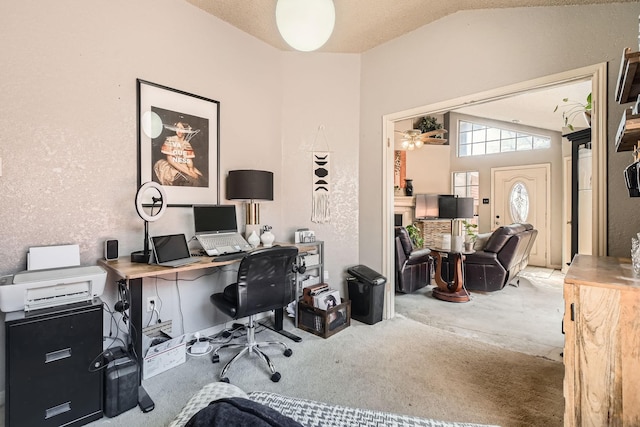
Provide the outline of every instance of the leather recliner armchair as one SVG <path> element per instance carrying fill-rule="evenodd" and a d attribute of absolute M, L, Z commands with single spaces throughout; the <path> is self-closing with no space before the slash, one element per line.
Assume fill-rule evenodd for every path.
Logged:
<path fill-rule="evenodd" d="M 414 249 L 412 242 L 406 229 L 400 226 L 395 226 L 395 259 L 396 281 L 396 291 L 403 293 L 409 293 L 426 286 L 430 283 L 432 259 L 428 248 L 420 249 Z"/>
<path fill-rule="evenodd" d="M 484 291 L 488 292 L 501 290 L 508 282 L 515 280 L 518 273 L 528 265 L 529 256 L 538 231 L 530 224 L 515 223 L 497 228 L 491 235 L 482 248 L 478 248 L 472 253 L 465 255 L 464 266 L 464 277 L 466 290 Z M 448 272 L 444 273 L 451 281 L 452 271 L 452 265 L 443 265 Z"/>

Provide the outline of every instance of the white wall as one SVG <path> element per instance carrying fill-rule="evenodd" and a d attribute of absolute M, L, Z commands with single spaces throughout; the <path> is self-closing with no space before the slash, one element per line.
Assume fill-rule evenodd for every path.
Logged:
<path fill-rule="evenodd" d="M 609 62 L 609 94 L 614 93 L 622 49 L 628 46 L 637 49 L 638 19 L 640 4 L 635 3 L 601 5 L 522 8 L 460 12 L 418 29 L 409 34 L 366 52 L 362 58 L 362 82 L 360 162 L 369 166 L 360 170 L 361 235 L 360 240 L 360 262 L 381 269 L 383 252 L 392 250 L 382 247 L 382 211 L 384 207 L 381 193 L 382 177 L 382 116 L 388 114 L 492 89 L 602 62 Z M 609 210 L 608 248 L 611 255 L 628 254 L 630 236 L 640 229 L 640 216 L 629 217 L 628 213 L 637 211 L 638 201 L 627 197 L 622 178 L 622 168 L 631 161 L 628 153 L 613 153 L 613 144 L 617 124 L 624 108 L 609 100 L 609 152 L 608 157 L 609 179 L 609 205 L 617 208 Z M 408 57 L 412 58 L 412 67 L 397 67 Z M 378 226 L 364 225 L 363 212 Z"/>
<path fill-rule="evenodd" d="M 283 54 L 283 78 L 285 85 L 283 94 L 282 141 L 283 148 L 282 169 L 289 178 L 283 184 L 282 217 L 285 221 L 284 231 L 291 237 L 297 228 L 308 228 L 316 232 L 316 239 L 325 241 L 325 262 L 329 279 L 325 281 L 345 294 L 343 275 L 345 268 L 358 263 L 358 175 L 359 171 L 358 150 L 359 88 L 360 60 L 358 55 L 288 53 Z M 320 225 L 311 221 L 312 185 L 312 151 L 323 151 L 330 150 L 331 221 Z"/>
<path fill-rule="evenodd" d="M 261 223 L 273 225 L 277 240 L 292 240 L 295 227 L 310 226 L 310 181 L 309 138 L 320 123 L 325 125 L 334 156 L 334 189 L 335 213 L 331 224 L 317 227 L 319 238 L 326 238 L 330 275 L 336 280 L 344 268 L 357 262 L 357 202 L 359 91 L 359 55 L 286 55 L 185 2 L 173 0 L 148 0 L 130 1 L 64 0 L 48 3 L 30 0 L 0 4 L 0 54 L 4 60 L 0 72 L 0 126 L 7 131 L 0 136 L 0 155 L 3 167 L 0 179 L 0 275 L 24 270 L 29 246 L 79 243 L 83 264 L 94 264 L 102 255 L 102 244 L 106 236 L 119 239 L 121 257 L 143 247 L 143 222 L 136 214 L 133 202 L 137 186 L 136 77 L 220 101 L 220 171 L 222 199 L 224 203 L 224 179 L 229 169 L 258 168 L 275 172 L 274 202 L 261 203 Z M 211 307 L 208 296 L 233 279 L 234 271 L 209 269 L 210 276 L 180 275 L 177 285 L 173 273 L 157 280 L 145 280 L 143 295 L 159 295 L 163 304 L 161 320 L 173 319 L 175 330 L 195 331 L 229 320 Z M 194 234 L 190 209 L 170 208 L 164 217 L 150 226 L 152 234 L 171 232 Z M 114 277 L 109 277 L 103 298 L 111 307 L 116 299 Z M 4 365 L 4 327 L 0 327 L 0 366 Z M 109 317 L 105 315 L 105 331 L 109 330 Z"/>

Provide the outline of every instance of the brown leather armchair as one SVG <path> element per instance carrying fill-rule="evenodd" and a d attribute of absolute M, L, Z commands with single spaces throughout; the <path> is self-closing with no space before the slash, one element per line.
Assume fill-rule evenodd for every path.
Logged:
<path fill-rule="evenodd" d="M 429 248 L 419 249 L 414 249 L 413 245 L 409 236 L 408 232 L 404 227 L 395 226 L 395 259 L 396 281 L 396 291 L 403 293 L 410 293 L 429 284 L 431 276 L 431 266 L 432 260 Z"/>

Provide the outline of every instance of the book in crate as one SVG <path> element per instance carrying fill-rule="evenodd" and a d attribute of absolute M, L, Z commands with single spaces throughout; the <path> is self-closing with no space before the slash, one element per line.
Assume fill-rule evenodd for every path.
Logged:
<path fill-rule="evenodd" d="M 346 328 L 350 325 L 351 311 L 351 301 L 347 300 L 341 299 L 342 303 L 334 307 L 329 308 L 325 310 L 311 306 L 302 300 L 298 300 L 298 328 L 322 337 L 327 338 Z"/>

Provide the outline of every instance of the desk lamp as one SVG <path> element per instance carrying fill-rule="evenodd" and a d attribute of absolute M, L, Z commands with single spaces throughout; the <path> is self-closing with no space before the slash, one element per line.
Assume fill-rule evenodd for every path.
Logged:
<path fill-rule="evenodd" d="M 451 219 L 452 224 L 451 239 L 451 248 L 452 252 L 462 252 L 464 238 L 461 234 L 461 226 L 459 220 L 462 219 L 472 218 L 474 213 L 474 199 L 471 197 L 461 197 L 450 195 L 441 195 L 438 199 L 439 218 L 447 219 Z"/>
<path fill-rule="evenodd" d="M 259 204 L 254 201 L 259 200 L 266 200 L 273 201 L 273 173 L 268 171 L 254 170 L 233 170 L 229 172 L 226 182 L 226 198 L 229 200 L 244 200 L 249 202 L 246 205 L 246 222 L 245 235 L 248 237 L 254 230 L 260 235 L 260 225 Z"/>

